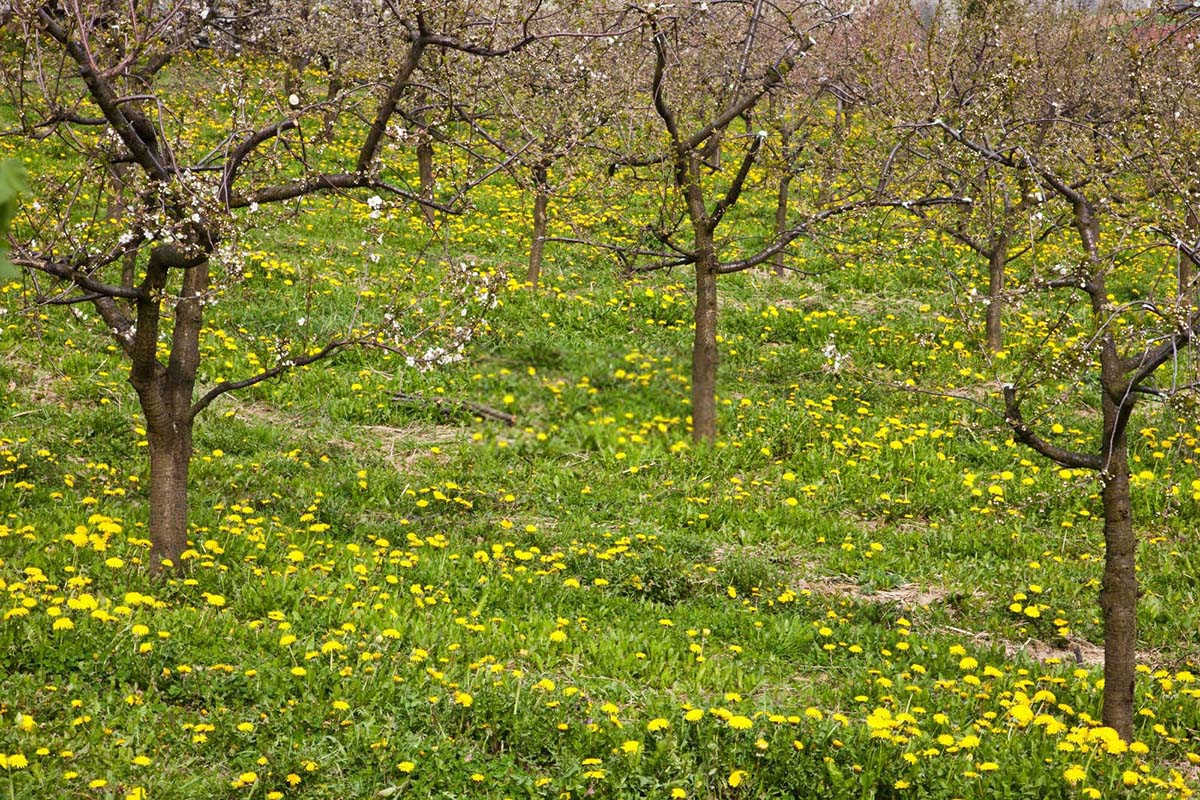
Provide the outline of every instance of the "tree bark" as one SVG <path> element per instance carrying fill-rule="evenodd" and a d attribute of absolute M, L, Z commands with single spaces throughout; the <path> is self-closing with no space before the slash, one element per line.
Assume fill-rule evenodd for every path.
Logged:
<path fill-rule="evenodd" d="M 718 263 L 713 234 L 716 223 L 709 214 L 704 199 L 700 175 L 701 155 L 695 152 L 677 152 L 674 166 L 675 182 L 685 201 L 694 236 L 696 293 L 694 312 L 694 331 L 691 378 L 693 440 L 698 443 L 715 441 L 717 431 L 716 406 L 716 385 L 718 354 L 716 338 L 717 322 L 717 297 Z"/>
<path fill-rule="evenodd" d="M 331 70 L 329 80 L 327 85 L 326 100 L 329 104 L 323 115 L 323 140 L 332 141 L 334 134 L 334 125 L 341 110 L 340 103 L 333 102 L 342 91 L 343 85 L 341 76 Z"/>
<path fill-rule="evenodd" d="M 722 162 L 722 136 L 720 132 L 716 132 L 703 144 L 701 152 L 701 157 L 704 164 L 714 171 L 720 171 Z"/>
<path fill-rule="evenodd" d="M 1190 304 L 1195 303 L 1198 291 L 1195 285 L 1196 273 L 1193 263 L 1186 255 L 1180 253 L 1178 263 L 1178 294 L 1180 299 Z M 1200 220 L 1193 206 L 1186 216 L 1185 230 L 1193 245 L 1200 240 Z"/>
<path fill-rule="evenodd" d="M 189 265 L 182 252 L 168 245 L 155 248 L 148 259 L 143 286 L 146 296 L 136 302 L 137 328 L 130 355 L 131 361 L 130 381 L 136 390 L 147 425 L 150 467 L 150 491 L 149 537 L 151 541 L 150 567 L 155 573 L 179 565 L 180 556 L 187 546 L 188 474 L 192 450 L 192 400 L 200 356 L 198 339 L 203 319 L 203 297 L 208 288 L 209 266 L 207 260 Z M 165 366 L 157 356 L 161 313 L 160 302 L 172 269 L 183 272 L 181 289 L 175 303 L 170 352 Z"/>
<path fill-rule="evenodd" d="M 1101 333 L 1100 370 L 1102 425 L 1101 459 L 1102 503 L 1104 518 L 1105 560 L 1100 599 L 1104 629 L 1104 685 L 1102 701 L 1102 721 L 1126 741 L 1133 740 L 1134 697 L 1136 657 L 1136 609 L 1138 592 L 1136 570 L 1136 538 L 1133 530 L 1127 440 L 1127 427 L 1136 399 L 1112 330 L 1107 324 L 1108 311 L 1103 272 L 1098 252 L 1099 224 L 1089 203 L 1078 197 L 1074 203 L 1075 226 L 1090 268 L 1092 286 L 1089 291 L 1094 324 Z"/>
<path fill-rule="evenodd" d="M 1102 475 L 1103 482 L 1102 501 L 1104 517 L 1105 561 L 1100 600 L 1103 615 L 1105 656 L 1102 719 L 1105 725 L 1114 729 L 1126 742 L 1133 739 L 1136 650 L 1136 610 L 1138 587 L 1135 565 L 1136 539 L 1132 523 L 1132 515 L 1126 427 L 1133 401 L 1113 397 L 1107 387 L 1103 401 L 1105 469 Z"/>
<path fill-rule="evenodd" d="M 777 197 L 777 205 L 775 215 L 775 235 L 778 239 L 787 228 L 787 216 L 792 174 L 786 165 L 785 171 L 779 179 Z M 774 256 L 773 263 L 774 272 L 782 277 L 785 271 L 785 251 L 781 250 Z"/>
<path fill-rule="evenodd" d="M 533 224 L 529 265 L 527 277 L 528 282 L 536 287 L 539 283 L 542 266 L 543 254 L 547 225 L 547 211 L 550 193 L 547 177 L 547 168 L 540 166 L 536 166 L 532 169 L 534 190 Z"/>
<path fill-rule="evenodd" d="M 988 261 L 989 285 L 986 318 L 986 335 L 987 345 L 990 351 L 997 352 L 1003 349 L 1003 330 L 1002 321 L 1004 305 L 1003 293 L 1005 285 L 1008 245 L 1008 235 L 1003 235 L 992 241 Z"/>
<path fill-rule="evenodd" d="M 151 569 L 156 572 L 180 564 L 180 558 L 187 545 L 188 501 L 188 475 L 192 449 L 192 428 L 190 420 L 174 418 L 169 420 L 166 426 L 156 425 L 148 430 L 150 473 L 150 509 Z"/>
<path fill-rule="evenodd" d="M 705 242 L 698 242 L 701 257 L 696 264 L 696 294 L 694 316 L 695 326 L 692 359 L 692 399 L 693 439 L 697 442 L 715 440 L 717 431 L 716 408 L 716 382 L 718 362 L 718 354 L 716 338 L 717 322 L 717 282 L 716 261 L 710 234 Z"/>
<path fill-rule="evenodd" d="M 420 187 L 420 197 L 425 200 L 432 201 L 434 196 L 435 179 L 434 174 L 434 150 L 431 138 L 423 131 L 416 149 Z M 436 221 L 436 211 L 428 205 L 422 205 L 422 212 L 427 223 L 431 225 Z"/>

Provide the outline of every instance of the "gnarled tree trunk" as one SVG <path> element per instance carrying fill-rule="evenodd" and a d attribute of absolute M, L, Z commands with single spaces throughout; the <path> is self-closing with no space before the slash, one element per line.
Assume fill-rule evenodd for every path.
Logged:
<path fill-rule="evenodd" d="M 193 395 L 199 360 L 199 334 L 202 323 L 202 300 L 208 285 L 209 266 L 207 261 L 189 258 L 172 246 L 160 246 L 151 253 L 143 286 L 147 290 L 145 298 L 137 300 L 137 328 L 131 351 L 130 381 L 136 390 L 147 425 L 150 468 L 149 494 L 150 506 L 149 533 L 151 541 L 150 568 L 156 572 L 179 564 L 180 556 L 187 547 L 188 495 L 188 473 L 192 453 Z M 160 301 L 172 270 L 183 271 L 181 290 L 175 301 L 174 325 L 167 364 L 163 365 L 157 354 L 161 314 Z"/>

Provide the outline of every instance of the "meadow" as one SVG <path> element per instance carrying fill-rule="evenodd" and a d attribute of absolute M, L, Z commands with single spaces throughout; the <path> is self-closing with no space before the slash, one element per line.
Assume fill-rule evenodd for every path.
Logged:
<path fill-rule="evenodd" d="M 1144 404 L 1132 430 L 1141 589 L 1137 740 L 1127 743 L 1099 724 L 1101 633 L 1097 597 L 1103 550 L 1095 476 L 1054 467 L 1013 441 L 994 412 L 1007 359 L 1045 334 L 1045 318 L 1013 314 L 1007 352 L 985 352 L 981 307 L 960 290 L 987 284 L 971 254 L 891 213 L 852 224 L 870 249 L 807 242 L 794 258 L 804 275 L 745 273 L 721 279 L 720 437 L 712 446 L 692 444 L 687 416 L 691 302 L 688 272 L 625 277 L 602 251 L 551 243 L 541 286 L 523 284 L 531 200 L 501 175 L 479 188 L 470 214 L 441 218 L 433 234 L 412 210 L 392 207 L 377 221 L 366 204 L 328 196 L 262 215 L 241 243 L 241 274 L 223 286 L 202 336 L 206 386 L 268 363 L 277 332 L 297 323 L 312 342 L 372 307 L 376 276 L 402 273 L 411 293 L 433 292 L 448 261 L 468 260 L 505 276 L 499 304 L 461 362 L 424 372 L 385 352 L 359 349 L 217 401 L 198 422 L 191 485 L 191 543 L 181 573 L 155 577 L 147 571 L 145 427 L 124 364 L 85 309 L 27 308 L 31 287 L 17 280 L 0 293 L 0 792 L 13 798 L 690 797 L 970 798 L 1191 797 L 1200 773 L 1200 468 L 1200 423 L 1168 405 Z M 551 235 L 604 237 L 649 206 L 651 196 L 612 188 L 602 204 L 551 203 Z M 33 175 L 54 168 L 54 140 L 31 152 L 0 138 L 0 155 L 23 158 Z M 1095 421 L 1085 407 L 1065 409 L 1063 436 L 1086 445 Z M 772 211 L 753 198 L 737 208 L 734 225 L 753 234 Z M 516 416 L 510 427 L 462 404 L 480 403 Z M 364 241 L 364 225 L 382 233 L 382 245 Z M 590 175 L 569 191 L 596 191 Z"/>

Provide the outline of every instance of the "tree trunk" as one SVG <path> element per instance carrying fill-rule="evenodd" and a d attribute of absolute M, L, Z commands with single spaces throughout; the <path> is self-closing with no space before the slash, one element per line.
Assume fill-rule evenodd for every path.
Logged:
<path fill-rule="evenodd" d="M 188 495 L 188 475 L 192 449 L 192 425 L 187 416 L 188 409 L 184 409 L 183 419 L 171 419 L 165 427 L 151 427 L 148 432 L 150 471 L 150 510 L 149 531 L 151 542 L 151 570 L 156 571 L 180 565 L 180 556 L 187 547 Z"/>
<path fill-rule="evenodd" d="M 427 201 L 432 201 L 434 196 L 434 148 L 431 140 L 426 132 L 422 132 L 421 139 L 417 146 L 416 153 L 418 161 L 418 166 L 420 186 L 420 197 Z M 427 205 L 422 205 L 422 212 L 427 223 L 431 225 L 435 222 L 436 217 L 435 210 Z"/>
<path fill-rule="evenodd" d="M 1135 567 L 1136 541 L 1132 523 L 1130 480 L 1126 438 L 1126 426 L 1132 403 L 1113 398 L 1106 387 L 1104 401 L 1105 470 L 1102 476 L 1104 483 L 1102 495 L 1105 543 L 1105 562 L 1100 600 L 1103 615 L 1105 656 L 1102 719 L 1105 725 L 1114 729 L 1126 742 L 1133 739 L 1135 670 L 1136 662 L 1136 608 L 1138 589 Z"/>
<path fill-rule="evenodd" d="M 711 169 L 715 171 L 720 171 L 722 160 L 721 133 L 714 133 L 706 141 L 702 147 L 701 156 L 703 163 Z"/>
<path fill-rule="evenodd" d="M 1136 538 L 1133 530 L 1126 428 L 1137 399 L 1109 325 L 1104 276 L 1098 252 L 1099 224 L 1089 203 L 1078 197 L 1074 202 L 1074 223 L 1090 269 L 1092 286 L 1089 290 L 1094 326 L 1103 333 L 1100 352 L 1100 374 L 1103 435 L 1100 452 L 1105 545 L 1105 561 L 1100 599 L 1104 628 L 1104 685 L 1102 703 L 1102 721 L 1127 742 L 1133 738 L 1136 649 L 1136 610 L 1138 591 L 1135 560 Z"/>
<path fill-rule="evenodd" d="M 341 92 L 343 87 L 342 77 L 331 71 L 327 86 L 326 99 L 328 105 L 323 114 L 323 131 L 322 136 L 324 141 L 332 141 L 334 134 L 334 126 L 341 109 L 341 104 L 333 102 Z"/>
<path fill-rule="evenodd" d="M 1181 299 L 1189 298 L 1193 294 L 1195 290 L 1192 284 L 1195 280 L 1195 272 L 1191 261 L 1185 256 L 1181 256 L 1179 261 L 1178 278 L 1178 294 Z"/>
<path fill-rule="evenodd" d="M 986 333 L 987 345 L 990 351 L 997 352 L 1003 349 L 1003 333 L 1002 320 L 1004 304 L 1003 295 L 1005 283 L 1008 247 L 1008 236 L 1002 236 L 993 241 L 988 258 L 989 285 L 986 318 Z"/>
<path fill-rule="evenodd" d="M 147 424 L 150 466 L 150 497 L 149 534 L 151 542 L 150 569 L 156 572 L 178 565 L 180 556 L 187 546 L 188 473 L 192 450 L 192 401 L 200 355 L 198 339 L 203 320 L 203 299 L 208 287 L 209 267 L 207 260 L 189 265 L 186 254 L 170 245 L 163 245 L 152 251 L 148 259 L 143 287 L 147 294 L 136 303 L 137 328 L 130 352 L 131 363 L 130 380 L 136 391 Z M 182 284 L 175 302 L 174 319 L 169 356 L 165 365 L 157 356 L 161 315 L 160 305 L 171 270 L 183 271 Z"/>
<path fill-rule="evenodd" d="M 675 182 L 685 200 L 694 235 L 696 292 L 694 315 L 694 334 L 691 371 L 693 440 L 698 443 L 715 441 L 717 431 L 716 408 L 716 385 L 718 354 L 716 338 L 717 322 L 717 296 L 718 264 L 713 233 L 716 224 L 709 214 L 704 199 L 700 176 L 701 159 L 697 152 L 677 152 L 675 164 Z"/>
<path fill-rule="evenodd" d="M 790 171 L 785 171 L 778 181 L 777 205 L 775 215 L 775 237 L 779 238 L 786 229 L 789 198 L 792 175 Z M 774 256 L 773 265 L 776 274 L 782 276 L 785 271 L 785 250 L 781 250 Z M 785 165 L 785 170 L 790 169 Z"/>
<path fill-rule="evenodd" d="M 307 59 L 302 56 L 296 55 L 288 58 L 285 70 L 284 83 L 284 95 L 286 100 L 292 94 L 297 94 L 303 89 L 303 74 L 304 70 L 307 65 Z"/>
<path fill-rule="evenodd" d="M 717 323 L 717 282 L 716 263 L 710 236 L 707 243 L 698 243 L 701 257 L 696 264 L 696 295 L 694 315 L 695 326 L 692 359 L 692 399 L 693 439 L 697 442 L 715 440 L 717 431 L 716 410 L 716 383 L 718 356 L 716 337 Z"/>
<path fill-rule="evenodd" d="M 534 198 L 532 239 L 531 241 L 529 267 L 527 277 L 528 282 L 536 287 L 540 279 L 544 246 L 547 226 L 547 210 L 549 198 L 549 188 L 547 180 L 547 171 L 545 167 L 538 166 L 533 168 Z"/>
<path fill-rule="evenodd" d="M 1186 255 L 1179 253 L 1178 280 L 1178 297 L 1189 305 L 1196 303 L 1197 296 L 1200 292 L 1195 285 L 1196 279 L 1196 272 L 1194 264 Z M 1196 244 L 1200 239 L 1200 218 L 1192 205 L 1186 216 L 1185 231 L 1190 240 L 1189 244 Z"/>

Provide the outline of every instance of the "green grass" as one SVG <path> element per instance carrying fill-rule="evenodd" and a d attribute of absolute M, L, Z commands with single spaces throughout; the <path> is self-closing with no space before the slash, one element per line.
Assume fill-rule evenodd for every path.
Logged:
<path fill-rule="evenodd" d="M 879 258 L 840 267 L 814 249 L 804 257 L 823 279 L 722 278 L 720 439 L 712 448 L 691 446 L 687 420 L 690 308 L 686 272 L 623 283 L 594 253 L 551 247 L 540 291 L 512 282 L 465 363 L 418 373 L 384 352 L 356 351 L 215 403 L 198 423 L 191 488 L 193 546 L 181 575 L 158 581 L 145 573 L 146 468 L 138 407 L 123 365 L 96 328 L 55 309 L 25 312 L 19 285 L 0 298 L 0 639 L 0 797 L 159 798 L 552 797 L 971 797 L 1184 796 L 1194 787 L 1200 742 L 1200 614 L 1196 519 L 1200 518 L 1199 426 L 1174 410 L 1147 405 L 1138 413 L 1134 449 L 1142 589 L 1138 743 L 1125 752 L 1099 734 L 1099 488 L 1088 475 L 1063 475 L 1014 443 L 975 405 L 901 388 L 960 389 L 995 405 L 994 383 L 1010 367 L 982 355 L 979 308 L 963 324 L 945 290 L 947 273 L 978 285 L 978 265 L 951 247 L 898 226 L 878 240 Z M 437 281 L 437 264 L 409 258 L 428 238 L 421 223 L 395 213 L 380 263 L 368 269 L 358 247 L 363 210 L 318 199 L 291 225 L 268 218 L 242 243 L 250 276 L 226 287 L 204 334 L 204 384 L 254 371 L 302 313 L 312 342 L 344 325 L 358 299 L 359 275 L 407 275 L 405 291 Z M 504 184 L 485 187 L 477 212 L 445 229 L 451 251 L 522 275 L 528 200 Z M 485 403 L 517 414 L 514 428 L 394 401 L 396 391 Z M 1086 443 L 1094 422 L 1084 404 L 1062 410 L 1063 440 Z M 1014 317 L 1012 353 L 1036 340 L 1038 317 Z M 749 225 L 764 210 L 748 204 L 730 224 Z M 831 342 L 847 358 L 837 372 L 824 350 Z M 634 216 L 644 198 L 633 195 L 617 213 Z M 551 207 L 562 233 L 569 210 Z"/>

